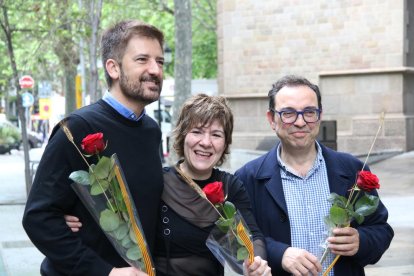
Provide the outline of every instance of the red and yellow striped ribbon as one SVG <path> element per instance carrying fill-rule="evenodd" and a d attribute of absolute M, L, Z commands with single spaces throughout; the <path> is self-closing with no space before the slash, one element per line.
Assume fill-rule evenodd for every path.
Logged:
<path fill-rule="evenodd" d="M 118 165 L 116 163 L 114 166 L 116 177 L 119 183 L 123 198 L 124 202 L 125 202 L 130 219 L 131 223 L 138 245 L 143 257 L 146 271 L 145 272 L 150 276 L 155 276 L 155 272 L 153 267 L 152 262 L 145 243 L 144 237 L 137 225 L 134 215 L 131 202 L 129 197 Z"/>
<path fill-rule="evenodd" d="M 236 228 L 237 229 L 237 233 L 240 238 L 243 242 L 246 247 L 247 250 L 249 255 L 249 261 L 251 264 L 254 260 L 254 251 L 253 244 L 249 237 L 243 224 L 240 220 Z"/>

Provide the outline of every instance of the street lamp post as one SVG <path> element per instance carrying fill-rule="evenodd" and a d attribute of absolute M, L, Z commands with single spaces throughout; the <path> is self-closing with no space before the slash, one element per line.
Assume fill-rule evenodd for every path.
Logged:
<path fill-rule="evenodd" d="M 172 52 L 170 48 L 169 48 L 167 44 L 165 44 L 164 47 L 164 62 L 165 70 L 171 62 L 172 60 Z M 159 126 L 162 133 L 162 121 L 161 102 L 161 94 L 158 101 L 158 118 L 157 116 Z M 161 134 L 162 139 L 160 145 L 160 151 L 161 159 L 162 163 L 164 163 L 163 144 L 163 138 Z"/>

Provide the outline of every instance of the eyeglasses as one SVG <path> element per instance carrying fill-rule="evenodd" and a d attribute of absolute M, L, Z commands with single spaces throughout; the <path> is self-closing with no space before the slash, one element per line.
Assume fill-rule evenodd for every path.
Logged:
<path fill-rule="evenodd" d="M 271 107 L 271 111 L 275 113 L 279 114 L 281 121 L 286 124 L 291 124 L 297 121 L 298 115 L 302 115 L 303 120 L 307 123 L 314 123 L 318 121 L 319 121 L 320 117 L 321 110 L 319 109 L 306 109 L 302 111 L 299 111 L 291 109 L 286 110 L 278 111 L 272 108 Z"/>

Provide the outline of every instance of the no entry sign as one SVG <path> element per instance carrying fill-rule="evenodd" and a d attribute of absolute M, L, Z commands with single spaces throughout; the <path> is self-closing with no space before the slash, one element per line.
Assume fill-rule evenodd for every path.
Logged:
<path fill-rule="evenodd" d="M 20 77 L 19 83 L 21 88 L 33 88 L 34 84 L 34 80 L 31 76 L 27 75 Z"/>

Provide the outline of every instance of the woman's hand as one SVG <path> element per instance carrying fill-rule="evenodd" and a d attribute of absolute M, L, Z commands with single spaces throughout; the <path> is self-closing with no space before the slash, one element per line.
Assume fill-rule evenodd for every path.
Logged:
<path fill-rule="evenodd" d="M 64 215 L 64 218 L 67 225 L 68 225 L 72 232 L 78 232 L 82 226 L 82 223 L 80 222 L 78 217 L 69 215 Z"/>
<path fill-rule="evenodd" d="M 271 269 L 268 265 L 267 261 L 263 260 L 260 256 L 255 256 L 253 262 L 249 265 L 248 266 L 246 262 L 244 262 L 244 275 L 247 276 L 271 276 Z"/>

